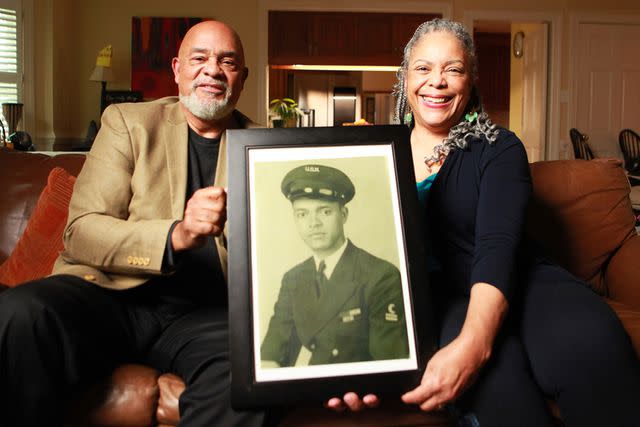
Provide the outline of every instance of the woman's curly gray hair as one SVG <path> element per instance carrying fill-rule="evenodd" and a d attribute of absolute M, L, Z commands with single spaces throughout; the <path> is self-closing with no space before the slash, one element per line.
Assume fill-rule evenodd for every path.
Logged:
<path fill-rule="evenodd" d="M 468 137 L 484 137 L 491 143 L 495 142 L 498 132 L 496 125 L 492 123 L 482 106 L 476 83 L 478 75 L 477 66 L 477 59 L 473 41 L 468 31 L 460 23 L 443 19 L 436 19 L 422 23 L 416 30 L 404 49 L 403 59 L 397 74 L 397 81 L 395 85 L 393 94 L 396 100 L 395 118 L 397 122 L 406 124 L 413 128 L 413 118 L 405 119 L 411 111 L 407 101 L 406 86 L 406 76 L 408 71 L 410 56 L 415 45 L 426 35 L 433 32 L 447 32 L 455 36 L 462 46 L 468 61 L 470 77 L 473 82 L 470 99 L 465 109 L 461 121 L 450 129 L 449 134 L 443 141 L 444 148 L 448 151 L 453 148 L 466 148 Z M 477 118 L 470 121 L 466 119 L 465 114 L 477 112 Z"/>

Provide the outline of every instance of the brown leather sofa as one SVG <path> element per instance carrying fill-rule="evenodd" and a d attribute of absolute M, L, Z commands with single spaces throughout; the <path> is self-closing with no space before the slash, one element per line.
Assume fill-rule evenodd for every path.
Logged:
<path fill-rule="evenodd" d="M 541 162 L 530 165 L 534 182 L 534 201 L 530 211 L 529 232 L 548 248 L 558 262 L 590 283 L 617 312 L 632 340 L 636 352 L 640 355 L 640 242 L 634 227 L 634 219 L 629 199 L 629 185 L 620 162 L 615 160 L 600 160 L 592 161 L 571 160 Z M 162 374 L 147 366 L 131 364 L 118 367 L 110 377 L 75 396 L 70 396 L 67 411 L 67 426 L 105 426 L 122 427 L 175 426 L 178 422 L 178 399 L 184 387 L 182 380 L 173 374 Z M 82 166 L 84 154 L 61 154 L 54 156 L 0 149 L 0 264 L 6 260 L 23 232 L 40 193 L 46 184 L 49 171 L 58 165 L 76 176 Z M 448 426 L 450 422 L 445 413 L 425 414 L 396 402 L 386 402 L 381 408 L 360 413 L 336 414 L 317 405 L 294 409 L 281 423 L 282 427 L 305 426 Z M 556 415 L 560 416 L 556 408 L 552 405 Z"/>

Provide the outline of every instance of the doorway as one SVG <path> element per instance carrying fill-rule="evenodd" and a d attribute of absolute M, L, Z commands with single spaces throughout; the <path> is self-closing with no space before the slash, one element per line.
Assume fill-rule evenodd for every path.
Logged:
<path fill-rule="evenodd" d="M 494 122 L 513 131 L 523 142 L 530 162 L 548 159 L 547 134 L 548 100 L 549 25 L 545 22 L 518 22 L 507 20 L 473 20 L 473 30 L 479 65 L 479 79 L 478 84 L 485 108 Z"/>

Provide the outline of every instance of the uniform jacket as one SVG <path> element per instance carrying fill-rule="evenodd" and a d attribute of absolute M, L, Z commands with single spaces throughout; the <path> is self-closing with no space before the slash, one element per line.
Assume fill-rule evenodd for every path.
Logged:
<path fill-rule="evenodd" d="M 174 222 L 183 218 L 186 201 L 188 158 L 188 125 L 177 97 L 168 97 L 152 102 L 133 104 L 115 104 L 108 107 L 103 114 L 101 127 L 76 182 L 70 204 L 68 221 L 63 237 L 65 249 L 54 265 L 53 274 L 69 274 L 81 277 L 103 287 L 115 289 L 127 289 L 141 284 L 160 273 L 169 231 Z M 226 147 L 224 133 L 220 145 L 215 181 L 216 186 L 226 186 Z M 222 267 L 226 275 L 226 256 L 225 239 L 222 235 L 216 239 Z M 234 116 L 237 128 L 258 127 L 236 110 Z"/>
<path fill-rule="evenodd" d="M 319 298 L 316 293 L 315 274 L 315 261 L 310 258 L 287 272 L 283 278 L 281 288 L 267 332 L 262 344 L 261 359 L 275 361 L 281 366 L 294 366 L 302 345 L 312 352 L 310 365 L 401 358 L 408 358 L 408 345 L 399 269 L 388 262 L 378 258 L 355 246 L 349 241 L 346 249 L 335 268 L 326 289 L 322 291 Z"/>

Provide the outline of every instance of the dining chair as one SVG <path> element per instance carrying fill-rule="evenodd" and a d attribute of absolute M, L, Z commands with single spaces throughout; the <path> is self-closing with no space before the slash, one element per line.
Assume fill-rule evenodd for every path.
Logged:
<path fill-rule="evenodd" d="M 640 179 L 640 136 L 634 131 L 630 129 L 623 129 L 619 135 L 619 143 L 623 155 L 625 168 L 627 171 L 629 176 L 632 176 L 637 179 Z"/>
<path fill-rule="evenodd" d="M 588 135 L 582 133 L 574 128 L 570 128 L 570 136 L 574 151 L 574 155 L 576 159 L 580 159 L 591 160 L 595 158 L 594 154 L 587 143 Z"/>

